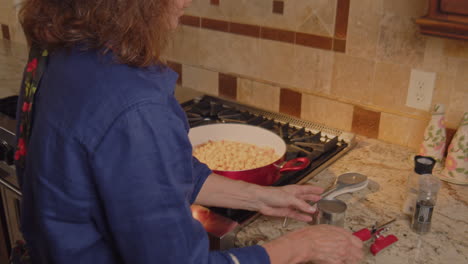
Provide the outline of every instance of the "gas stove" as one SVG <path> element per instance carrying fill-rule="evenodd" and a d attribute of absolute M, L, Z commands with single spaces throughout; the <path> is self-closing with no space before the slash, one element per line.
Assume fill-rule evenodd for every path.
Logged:
<path fill-rule="evenodd" d="M 344 154 L 354 146 L 354 134 L 341 131 L 279 113 L 274 113 L 238 103 L 215 97 L 205 95 L 183 103 L 182 106 L 187 116 L 190 128 L 215 123 L 239 123 L 262 127 L 276 133 L 285 141 L 287 148 L 285 159 L 289 160 L 299 157 L 307 157 L 311 162 L 309 166 L 303 170 L 283 174 L 280 179 L 275 182 L 272 186 L 283 186 L 289 184 L 298 184 L 305 183 Z M 209 235 L 211 249 L 221 250 L 234 247 L 235 236 L 238 231 L 256 218 L 259 214 L 251 211 L 212 207 L 207 208 L 196 205 L 191 207 L 194 217 L 202 223 Z"/>

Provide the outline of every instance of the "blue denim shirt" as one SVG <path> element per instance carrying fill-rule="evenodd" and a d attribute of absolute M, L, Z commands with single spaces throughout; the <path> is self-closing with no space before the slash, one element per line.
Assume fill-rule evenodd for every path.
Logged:
<path fill-rule="evenodd" d="M 26 159 L 26 167 L 19 175 L 24 196 L 22 206 L 22 230 L 31 251 L 33 262 L 38 264 L 67 263 L 105 264 L 116 263 L 140 264 L 155 263 L 234 263 L 231 254 L 242 263 L 269 263 L 268 255 L 262 247 L 256 246 L 222 252 L 210 252 L 207 234 L 201 224 L 192 217 L 190 207 L 210 171 L 207 166 L 193 158 L 191 145 L 187 136 L 188 126 L 185 115 L 173 95 L 177 74 L 162 65 L 143 69 L 112 63 L 112 55 L 99 55 L 95 52 L 84 52 L 73 50 L 52 53 L 36 96 L 34 108 L 34 122 Z"/>

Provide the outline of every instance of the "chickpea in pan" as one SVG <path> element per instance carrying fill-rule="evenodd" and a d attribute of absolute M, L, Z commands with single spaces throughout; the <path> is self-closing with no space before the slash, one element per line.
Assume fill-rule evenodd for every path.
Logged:
<path fill-rule="evenodd" d="M 238 171 L 257 168 L 265 166 L 274 162 L 280 158 L 275 152 L 273 148 L 265 146 L 259 146 L 252 144 L 227 140 L 213 141 L 210 140 L 209 142 L 199 145 L 194 148 L 193 155 L 213 170 Z"/>

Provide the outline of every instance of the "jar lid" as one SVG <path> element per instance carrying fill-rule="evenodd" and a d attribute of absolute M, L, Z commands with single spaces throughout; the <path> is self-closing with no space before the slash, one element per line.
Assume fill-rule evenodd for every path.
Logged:
<path fill-rule="evenodd" d="M 346 203 L 345 203 L 342 201 L 337 199 L 333 199 L 327 200 L 328 199 L 323 199 L 318 202 L 318 206 L 319 210 L 329 213 L 342 213 L 346 211 L 347 207 Z"/>
<path fill-rule="evenodd" d="M 432 174 L 432 171 L 436 161 L 431 157 L 426 156 L 422 156 L 418 155 L 419 156 L 415 156 L 414 161 L 415 159 L 415 167 L 414 171 L 418 174 Z"/>

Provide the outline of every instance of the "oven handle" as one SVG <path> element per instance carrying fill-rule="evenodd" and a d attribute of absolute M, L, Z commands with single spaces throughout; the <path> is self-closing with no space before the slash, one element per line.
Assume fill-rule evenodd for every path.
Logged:
<path fill-rule="evenodd" d="M 20 190 L 19 190 L 15 187 L 6 181 L 1 178 L 0 179 L 0 184 L 1 184 L 18 195 L 21 196 L 22 196 L 22 194 Z"/>

